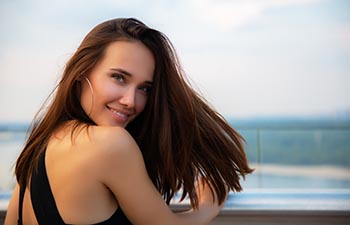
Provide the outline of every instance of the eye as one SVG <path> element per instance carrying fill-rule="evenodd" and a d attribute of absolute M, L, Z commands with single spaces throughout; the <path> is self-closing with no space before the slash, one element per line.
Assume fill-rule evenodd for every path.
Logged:
<path fill-rule="evenodd" d="M 117 74 L 112 74 L 112 77 L 118 81 L 120 83 L 125 83 L 125 77 L 121 74 L 115 73 Z"/>
<path fill-rule="evenodd" d="M 147 85 L 145 86 L 143 86 L 139 88 L 143 93 L 144 91 L 144 94 L 148 95 L 149 94 L 151 90 L 151 86 Z"/>

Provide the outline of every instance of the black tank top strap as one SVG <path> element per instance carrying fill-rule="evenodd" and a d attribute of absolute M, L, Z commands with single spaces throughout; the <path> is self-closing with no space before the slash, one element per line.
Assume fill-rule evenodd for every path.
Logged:
<path fill-rule="evenodd" d="M 19 197 L 18 214 L 18 225 L 23 225 L 23 221 L 22 217 L 23 207 L 24 196 L 26 187 L 27 186 L 23 185 L 20 188 Z"/>
<path fill-rule="evenodd" d="M 34 170 L 31 179 L 30 191 L 33 209 L 35 213 L 38 223 L 41 224 L 64 225 L 65 224 L 60 215 L 55 202 L 54 197 L 51 190 L 48 178 L 46 173 L 45 160 L 45 156 L 46 150 L 40 155 L 38 163 L 38 168 Z"/>

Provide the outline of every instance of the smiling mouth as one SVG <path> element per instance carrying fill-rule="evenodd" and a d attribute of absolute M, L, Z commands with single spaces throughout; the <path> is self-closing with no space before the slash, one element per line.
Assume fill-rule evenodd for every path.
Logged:
<path fill-rule="evenodd" d="M 118 119 L 123 121 L 123 122 L 127 121 L 130 116 L 130 114 L 128 113 L 122 112 L 119 110 L 114 109 L 109 107 L 110 106 L 106 106 L 107 109 L 115 115 Z"/>

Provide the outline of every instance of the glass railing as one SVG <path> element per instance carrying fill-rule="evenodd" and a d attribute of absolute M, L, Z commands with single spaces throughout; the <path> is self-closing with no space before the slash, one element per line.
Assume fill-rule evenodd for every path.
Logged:
<path fill-rule="evenodd" d="M 245 145 L 248 159 L 255 172 L 247 176 L 246 180 L 242 182 L 244 190 L 242 193 L 231 193 L 219 217 L 228 221 L 242 214 L 250 216 L 241 221 L 245 221 L 252 215 L 256 216 L 256 213 L 261 213 L 262 218 L 269 218 L 274 215 L 280 216 L 281 212 L 296 215 L 288 219 L 297 218 L 308 213 L 316 218 L 322 215 L 331 215 L 329 219 L 338 214 L 337 220 L 347 220 L 350 207 L 350 121 L 333 122 L 321 121 L 287 121 L 282 122 L 274 121 L 248 120 L 250 121 L 231 121 L 232 126 L 236 128 L 246 141 Z M 8 202 L 15 183 L 13 172 L 13 166 L 18 155 L 22 149 L 26 136 L 27 124 L 0 124 L 0 223 L 6 211 Z M 183 209 L 189 206 L 187 201 L 177 204 L 175 200 L 172 209 Z"/>
<path fill-rule="evenodd" d="M 17 158 L 23 147 L 25 141 L 28 124 L 2 124 L 0 127 L 0 192 L 7 192 L 12 191 L 15 185 L 14 170 L 14 165 Z"/>
<path fill-rule="evenodd" d="M 248 175 L 243 187 L 250 188 L 259 188 L 268 189 L 272 188 L 285 189 L 350 189 L 350 126 L 349 121 L 340 121 L 318 120 L 307 121 L 303 120 L 278 122 L 273 120 L 272 122 L 264 121 L 238 121 L 236 124 L 237 129 L 246 140 L 246 150 L 248 159 L 251 164 L 256 170 L 252 175 Z"/>
<path fill-rule="evenodd" d="M 274 120 L 232 120 L 231 123 L 246 140 L 245 146 L 248 159 L 255 172 L 247 177 L 243 184 L 244 188 L 249 189 L 268 189 L 272 188 L 297 189 L 350 189 L 350 120 Z M 28 124 L 0 124 L 0 192 L 7 192 L 13 189 L 15 182 L 13 175 L 13 166 L 18 155 L 22 149 L 26 136 Z"/>

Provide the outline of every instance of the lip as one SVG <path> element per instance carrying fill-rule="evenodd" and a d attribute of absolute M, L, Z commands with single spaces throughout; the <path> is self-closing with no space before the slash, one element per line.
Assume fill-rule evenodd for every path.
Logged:
<path fill-rule="evenodd" d="M 127 122 L 132 114 L 132 113 L 129 112 L 129 111 L 118 109 L 113 108 L 109 106 L 106 106 L 106 109 L 110 112 L 111 112 L 113 116 L 118 122 L 125 123 Z"/>

